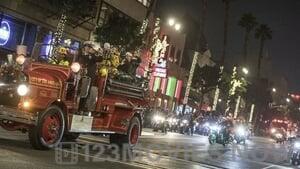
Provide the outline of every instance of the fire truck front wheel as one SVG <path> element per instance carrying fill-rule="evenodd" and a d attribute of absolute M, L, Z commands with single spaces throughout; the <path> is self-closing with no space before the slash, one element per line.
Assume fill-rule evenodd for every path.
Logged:
<path fill-rule="evenodd" d="M 65 127 L 65 122 L 63 114 L 63 111 L 58 107 L 54 105 L 47 108 L 44 112 L 40 113 L 37 125 L 29 129 L 29 140 L 33 148 L 40 150 L 44 150 L 48 149 L 53 148 L 59 144 L 62 139 Z"/>
<path fill-rule="evenodd" d="M 128 128 L 127 133 L 126 135 L 118 134 L 114 134 L 110 135 L 110 141 L 112 144 L 116 144 L 120 146 L 122 146 L 124 144 L 128 144 L 129 147 L 132 148 L 137 144 L 141 129 L 140 125 L 141 123 L 138 117 L 134 116 L 131 120 L 130 124 Z"/>

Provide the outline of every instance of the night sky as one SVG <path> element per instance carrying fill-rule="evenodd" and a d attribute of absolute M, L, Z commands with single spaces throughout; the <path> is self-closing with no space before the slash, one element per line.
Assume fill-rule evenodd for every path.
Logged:
<path fill-rule="evenodd" d="M 296 92 L 300 92 L 300 69 L 298 66 L 300 62 L 300 0 L 234 0 L 231 2 L 230 13 L 230 17 L 228 39 L 228 46 L 226 60 L 227 65 L 237 64 L 242 57 L 244 30 L 237 25 L 238 21 L 243 13 L 250 12 L 257 17 L 257 21 L 260 23 L 267 24 L 273 31 L 272 40 L 266 42 L 264 56 L 268 57 L 272 64 L 272 71 L 268 71 L 268 73 L 274 76 L 279 75 L 285 77 L 288 82 L 289 91 Z M 214 58 L 216 59 L 220 58 L 222 48 L 224 11 L 222 0 L 208 0 L 208 8 L 205 32 L 209 47 L 211 50 Z M 174 16 L 179 18 L 187 13 L 194 17 L 195 20 L 200 20 L 201 0 L 161 0 L 160 4 L 165 10 L 165 17 L 169 15 L 170 17 Z M 259 45 L 258 40 L 254 39 L 254 34 L 251 34 L 248 56 L 252 61 L 252 66 L 257 61 Z M 251 67 L 250 69 L 254 69 L 255 67 Z"/>

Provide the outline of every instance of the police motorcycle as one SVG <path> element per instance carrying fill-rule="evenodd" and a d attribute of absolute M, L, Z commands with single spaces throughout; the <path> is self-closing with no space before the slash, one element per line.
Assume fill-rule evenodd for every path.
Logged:
<path fill-rule="evenodd" d="M 176 132 L 178 129 L 178 125 L 179 119 L 178 119 L 174 116 L 175 117 L 170 117 L 167 119 L 168 123 L 169 129 L 171 132 Z"/>
<path fill-rule="evenodd" d="M 236 127 L 234 133 L 234 140 L 235 140 L 237 144 L 243 143 L 244 144 L 246 143 L 247 135 L 248 135 L 247 132 L 246 128 L 242 125 L 240 125 Z"/>
<path fill-rule="evenodd" d="M 208 139 L 210 144 L 214 144 L 218 142 L 216 141 L 219 140 L 219 135 L 220 135 L 219 133 L 221 129 L 221 127 L 216 124 L 214 124 L 210 126 L 210 133 Z"/>
<path fill-rule="evenodd" d="M 186 134 L 188 132 L 189 128 L 189 121 L 187 119 L 183 118 L 180 120 L 180 125 L 179 130 L 180 134 Z"/>
<path fill-rule="evenodd" d="M 167 131 L 167 121 L 165 117 L 166 116 L 164 116 L 161 114 L 156 114 L 155 116 L 154 114 L 152 121 L 152 125 L 153 131 L 157 132 L 157 131 L 161 130 L 164 133 L 168 132 Z"/>
<path fill-rule="evenodd" d="M 221 145 L 225 146 L 233 142 L 233 138 L 231 134 L 231 130 L 230 126 L 222 124 L 219 125 L 215 124 L 210 127 L 211 131 L 208 138 L 210 144 L 216 144 L 214 143 L 223 144 Z"/>
<path fill-rule="evenodd" d="M 298 137 L 295 142 L 292 144 L 291 144 L 289 152 L 290 155 L 289 160 L 290 158 L 290 163 L 293 165 L 299 165 L 300 163 L 300 140 Z"/>
<path fill-rule="evenodd" d="M 285 140 L 286 142 L 286 134 L 284 130 L 279 128 L 272 128 L 271 131 L 271 138 L 275 140 L 276 143 L 284 143 Z"/>

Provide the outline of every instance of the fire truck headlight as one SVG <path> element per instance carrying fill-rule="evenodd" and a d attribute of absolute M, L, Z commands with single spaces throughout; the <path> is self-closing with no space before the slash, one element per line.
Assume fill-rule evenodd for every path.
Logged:
<path fill-rule="evenodd" d="M 30 102 L 29 101 L 25 101 L 24 103 L 23 101 L 23 107 L 27 109 L 30 107 Z"/>
<path fill-rule="evenodd" d="M 71 69 L 74 73 L 78 73 L 80 71 L 81 67 L 79 63 L 78 62 L 74 62 L 73 64 L 72 62 Z"/>
<path fill-rule="evenodd" d="M 18 86 L 17 91 L 20 96 L 25 96 L 28 92 L 29 90 L 27 86 L 23 84 L 22 84 Z"/>
<path fill-rule="evenodd" d="M 24 61 L 25 63 L 26 58 L 22 55 L 21 55 L 16 58 L 16 62 L 20 65 L 23 65 Z"/>

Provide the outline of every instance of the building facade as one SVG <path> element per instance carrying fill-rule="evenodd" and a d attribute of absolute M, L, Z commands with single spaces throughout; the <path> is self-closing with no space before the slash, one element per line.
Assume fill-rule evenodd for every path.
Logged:
<path fill-rule="evenodd" d="M 57 24 L 61 14 L 57 12 L 58 10 L 53 8 L 48 0 L 26 0 L 20 1 L 2 0 L 0 3 L 0 19 L 6 24 L 8 23 L 11 30 L 9 35 L 8 41 L 5 45 L 0 43 L 0 48 L 2 52 L 7 53 L 15 51 L 16 45 L 23 44 L 29 47 L 29 54 L 36 41 L 45 44 L 50 34 L 52 36 L 56 30 Z M 65 39 L 71 39 L 73 44 L 79 47 L 80 42 L 91 39 L 92 33 L 97 25 L 104 21 L 105 11 L 109 8 L 119 11 L 137 21 L 141 22 L 146 16 L 147 11 L 151 1 L 149 0 L 95 0 L 95 4 L 89 8 L 91 14 L 92 15 L 86 18 L 74 17 L 68 17 L 66 24 L 63 37 Z M 8 27 L 2 24 L 1 23 L 1 28 L 5 29 Z"/>

